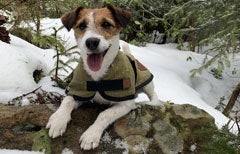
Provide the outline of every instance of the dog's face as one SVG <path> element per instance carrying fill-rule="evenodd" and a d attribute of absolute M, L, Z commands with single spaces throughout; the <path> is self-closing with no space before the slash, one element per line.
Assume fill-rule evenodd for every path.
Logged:
<path fill-rule="evenodd" d="M 105 8 L 97 9 L 86 9 L 82 7 L 79 7 L 72 11 L 63 15 L 61 19 L 62 19 L 63 25 L 70 31 L 71 28 L 73 28 L 77 44 L 81 51 L 81 57 L 83 60 L 85 70 L 94 78 L 97 80 L 103 76 L 106 72 L 108 68 L 113 61 L 116 56 L 119 49 L 119 33 L 127 24 L 130 20 L 131 16 L 129 12 L 125 10 L 113 7 L 109 5 Z"/>

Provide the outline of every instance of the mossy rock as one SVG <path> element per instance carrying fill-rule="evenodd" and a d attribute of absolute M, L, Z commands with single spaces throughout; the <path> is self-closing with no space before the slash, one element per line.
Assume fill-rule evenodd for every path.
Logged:
<path fill-rule="evenodd" d="M 109 107 L 101 105 L 87 103 L 72 112 L 72 120 L 68 125 L 67 131 L 60 137 L 51 140 L 48 136 L 48 130 L 44 129 L 50 116 L 54 112 L 46 105 L 34 105 L 23 107 L 19 107 L 3 105 L 0 104 L 0 133 L 1 137 L 0 144 L 0 148 L 41 151 L 45 149 L 45 153 L 61 153 L 63 149 L 67 148 L 78 154 L 113 153 L 117 153 L 128 152 L 136 154 L 145 153 L 151 154 L 162 153 L 191 153 L 190 149 L 191 145 L 199 145 L 209 140 L 217 129 L 214 122 L 214 118 L 204 111 L 191 105 L 177 105 L 170 103 L 165 103 L 165 108 L 160 106 L 140 105 L 137 108 L 118 120 L 112 125 L 110 125 L 104 133 L 99 145 L 96 149 L 88 151 L 81 150 L 79 144 L 79 139 L 81 135 L 95 120 L 99 114 L 101 112 Z M 201 146 L 197 146 L 194 153 L 204 152 L 204 150 Z M 41 128 L 40 131 L 35 128 Z"/>
<path fill-rule="evenodd" d="M 41 128 L 43 129 L 35 133 L 34 139 L 33 139 L 34 141 L 32 146 L 32 150 L 34 151 L 38 151 L 43 152 L 46 154 L 51 154 L 51 140 L 48 135 L 48 131 L 44 128 Z"/>

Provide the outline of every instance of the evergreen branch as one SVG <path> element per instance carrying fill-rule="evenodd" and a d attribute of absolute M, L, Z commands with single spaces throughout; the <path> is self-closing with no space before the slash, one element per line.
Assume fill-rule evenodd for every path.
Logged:
<path fill-rule="evenodd" d="M 201 73 L 203 70 L 204 69 L 208 68 L 213 62 L 217 60 L 217 58 L 221 56 L 224 52 L 225 51 L 222 51 L 217 54 L 212 58 L 205 64 L 196 69 L 194 69 L 190 70 L 191 76 L 190 75 L 191 78 L 195 77 L 196 73 Z"/>
<path fill-rule="evenodd" d="M 0 10 L 12 4 L 12 3 L 17 1 L 18 0 L 13 0 L 8 3 L 4 5 L 3 3 L 3 5 L 0 9 Z"/>
<path fill-rule="evenodd" d="M 67 52 L 78 47 L 78 45 L 76 45 L 72 47 L 64 51 Z"/>

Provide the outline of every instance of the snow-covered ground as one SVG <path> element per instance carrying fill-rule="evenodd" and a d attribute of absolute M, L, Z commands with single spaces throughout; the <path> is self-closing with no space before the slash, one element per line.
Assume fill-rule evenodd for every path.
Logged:
<path fill-rule="evenodd" d="M 154 76 L 154 82 L 157 94 L 162 101 L 170 101 L 179 104 L 192 104 L 204 110 L 210 114 L 216 119 L 216 123 L 219 128 L 228 122 L 229 119 L 220 112 L 214 109 L 218 103 L 221 97 L 225 96 L 226 99 L 228 99 L 232 91 L 237 84 L 239 78 L 235 78 L 231 77 L 231 70 L 238 64 L 238 60 L 233 63 L 232 68 L 226 69 L 223 74 L 223 79 L 217 79 L 211 74 L 205 70 L 194 78 L 190 78 L 189 70 L 200 67 L 205 56 L 187 51 L 178 51 L 175 44 L 165 44 L 165 45 L 149 44 L 145 47 L 129 46 L 133 55 L 146 66 L 150 69 Z M 47 91 L 54 91 L 63 94 L 64 90 L 51 86 L 54 84 L 48 75 L 49 71 L 54 67 L 54 50 L 50 49 L 44 50 L 34 46 L 21 39 L 11 35 L 11 45 L 0 41 L 0 103 L 6 103 L 11 99 L 33 90 L 40 86 Z M 51 34 L 52 30 L 51 27 L 54 26 L 58 28 L 62 25 L 60 19 L 43 19 L 41 29 L 45 29 L 44 34 Z M 59 33 L 60 36 L 67 41 L 67 48 L 74 46 L 75 44 L 74 36 L 72 30 L 69 34 L 66 29 L 62 29 Z M 47 77 L 44 77 L 37 85 L 34 81 L 32 74 L 35 69 L 42 69 Z M 144 94 L 140 94 L 136 101 L 144 101 L 148 99 Z M 189 56 L 193 59 L 189 61 L 186 60 Z M 237 55 L 235 59 L 239 59 L 240 55 Z M 65 61 L 68 57 L 64 57 Z"/>
<path fill-rule="evenodd" d="M 14 150 L 0 149 L 0 153 L 3 154 L 44 154 L 41 152 L 37 152 L 29 151 L 15 150 Z"/>
<path fill-rule="evenodd" d="M 44 154 L 44 152 L 37 152 L 33 151 L 19 150 L 12 150 L 4 149 L 0 149 L 0 154 Z M 66 148 L 64 149 L 63 150 L 61 154 L 74 154 L 70 149 Z"/>

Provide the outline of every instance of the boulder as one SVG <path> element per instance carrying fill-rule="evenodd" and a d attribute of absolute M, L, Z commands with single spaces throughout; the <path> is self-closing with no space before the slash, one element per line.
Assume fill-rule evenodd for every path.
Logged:
<path fill-rule="evenodd" d="M 62 137 L 51 139 L 48 136 L 48 130 L 44 129 L 50 115 L 54 112 L 55 107 L 50 104 L 32 105 L 24 107 L 19 107 L 0 104 L 0 134 L 1 138 L 0 143 L 0 149 L 6 148 L 7 149 L 33 150 L 40 151 L 45 149 L 45 153 L 50 154 L 60 153 L 66 148 L 71 149 L 75 154 L 116 153 L 149 153 L 147 154 L 164 153 L 168 154 L 175 153 L 190 153 L 191 145 L 198 145 L 208 140 L 212 135 L 198 135 L 196 132 L 203 130 L 216 130 L 216 127 L 214 123 L 214 118 L 204 111 L 188 104 L 180 105 L 168 103 L 165 104 L 165 110 L 160 106 L 140 105 L 134 110 L 111 125 L 105 131 L 101 139 L 99 147 L 94 150 L 86 151 L 81 150 L 78 142 L 81 135 L 94 121 L 97 117 L 99 113 L 109 107 L 101 105 L 87 103 L 76 110 L 72 112 L 72 120 L 69 124 L 67 130 Z M 202 152 L 201 146 L 196 146 L 194 153 Z"/>

